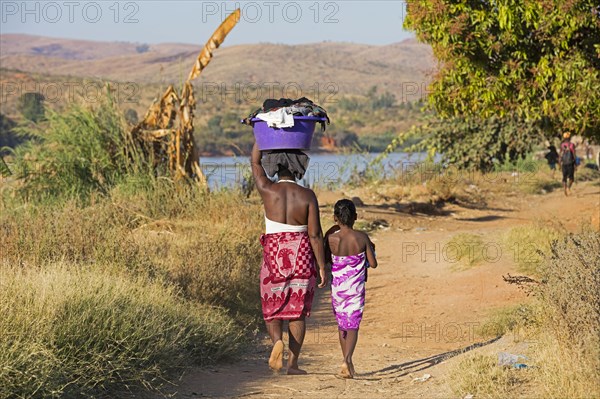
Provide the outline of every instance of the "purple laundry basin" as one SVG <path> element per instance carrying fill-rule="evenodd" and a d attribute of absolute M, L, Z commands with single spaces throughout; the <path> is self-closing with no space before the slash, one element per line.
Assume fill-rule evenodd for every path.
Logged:
<path fill-rule="evenodd" d="M 253 126 L 255 138 L 259 149 L 264 150 L 291 149 L 310 150 L 312 138 L 315 128 L 317 122 L 325 122 L 326 118 L 310 116 L 294 116 L 294 126 L 287 128 L 275 128 L 269 127 L 265 121 L 254 117 L 251 121 Z"/>

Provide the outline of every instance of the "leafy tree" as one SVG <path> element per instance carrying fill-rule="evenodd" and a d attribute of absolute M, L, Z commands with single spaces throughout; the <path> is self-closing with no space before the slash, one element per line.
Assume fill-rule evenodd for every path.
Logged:
<path fill-rule="evenodd" d="M 45 98 L 41 93 L 33 92 L 23 93 L 19 98 L 18 107 L 19 112 L 27 119 L 34 122 L 38 122 L 44 118 L 45 111 L 43 102 Z"/>
<path fill-rule="evenodd" d="M 487 118 L 469 117 L 471 118 L 460 117 L 445 119 L 439 119 L 424 128 L 430 135 L 419 146 L 429 148 L 431 153 L 441 153 L 442 157 L 445 162 L 462 169 L 477 169 L 485 172 L 493 170 L 494 166 L 523 159 L 543 137 L 543 132 L 537 125 L 525 122 L 517 114 L 500 117 L 494 116 Z"/>
<path fill-rule="evenodd" d="M 466 115 L 477 115 L 485 118 L 494 115 L 501 117 L 514 114 L 543 126 L 547 136 L 566 128 L 600 142 L 600 5 L 597 0 L 408 0 L 405 27 L 415 31 L 419 39 L 430 44 L 441 66 L 431 88 L 429 100 L 441 117 L 456 117 Z"/>

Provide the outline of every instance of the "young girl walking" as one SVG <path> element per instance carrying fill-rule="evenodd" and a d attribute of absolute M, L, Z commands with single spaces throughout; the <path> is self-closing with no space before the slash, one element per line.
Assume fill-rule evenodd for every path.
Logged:
<path fill-rule="evenodd" d="M 326 259 L 331 259 L 332 271 L 332 299 L 333 311 L 338 323 L 339 339 L 344 359 L 339 376 L 346 378 L 354 378 L 355 372 L 352 357 L 357 343 L 359 326 L 361 321 L 365 302 L 365 286 L 367 267 L 376 268 L 377 264 L 373 244 L 366 234 L 352 229 L 357 217 L 356 209 L 353 202 L 347 199 L 342 199 L 335 204 L 334 211 L 334 220 L 336 224 L 329 229 L 325 237 Z"/>

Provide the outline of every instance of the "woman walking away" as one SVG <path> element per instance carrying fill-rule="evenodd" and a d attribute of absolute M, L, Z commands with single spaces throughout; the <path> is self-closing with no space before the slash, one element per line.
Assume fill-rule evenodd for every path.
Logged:
<path fill-rule="evenodd" d="M 340 343 L 344 359 L 339 376 L 346 378 L 354 378 L 355 372 L 352 357 L 357 343 L 359 326 L 362 318 L 365 301 L 365 291 L 366 271 L 367 267 L 376 268 L 377 262 L 374 250 L 374 245 L 366 234 L 352 229 L 357 217 L 356 209 L 353 202 L 347 199 L 342 199 L 335 204 L 334 211 L 334 220 L 336 225 L 329 229 L 325 238 L 327 258 L 332 261 L 332 301 L 333 309 L 338 325 Z"/>
<path fill-rule="evenodd" d="M 262 154 L 255 142 L 251 157 L 251 166 L 257 189 L 260 194 L 264 204 L 266 232 L 260 237 L 263 248 L 263 261 L 260 274 L 260 289 L 263 315 L 273 346 L 269 362 L 270 368 L 278 372 L 283 366 L 283 355 L 284 345 L 282 339 L 283 321 L 288 319 L 289 345 L 289 355 L 287 363 L 287 374 L 307 374 L 298 367 L 298 360 L 305 334 L 305 317 L 310 315 L 314 293 L 316 277 L 315 258 L 319 268 L 321 280 L 320 289 L 326 285 L 324 246 L 317 199 L 313 191 L 297 184 L 295 179 L 301 179 L 308 163 L 308 157 L 299 151 L 278 151 Z M 266 176 L 265 168 L 272 175 L 276 173 L 279 178 L 275 184 Z"/>

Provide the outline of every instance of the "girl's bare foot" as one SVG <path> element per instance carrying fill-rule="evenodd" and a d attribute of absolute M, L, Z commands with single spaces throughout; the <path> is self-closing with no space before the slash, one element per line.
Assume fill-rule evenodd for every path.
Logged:
<path fill-rule="evenodd" d="M 284 345 L 282 340 L 278 340 L 274 345 L 269 359 L 269 366 L 272 370 L 277 371 L 281 370 L 283 366 L 283 355 Z"/>
<path fill-rule="evenodd" d="M 340 372 L 338 375 L 339 377 L 347 379 L 351 379 L 353 378 L 353 374 L 350 371 L 348 364 L 345 361 L 342 365 Z"/>
<path fill-rule="evenodd" d="M 288 367 L 287 372 L 288 375 L 306 375 L 307 373 L 306 371 L 301 369 L 292 367 Z"/>
<path fill-rule="evenodd" d="M 352 377 L 353 378 L 354 378 L 356 374 L 353 363 L 348 363 L 348 368 L 350 373 Z"/>

